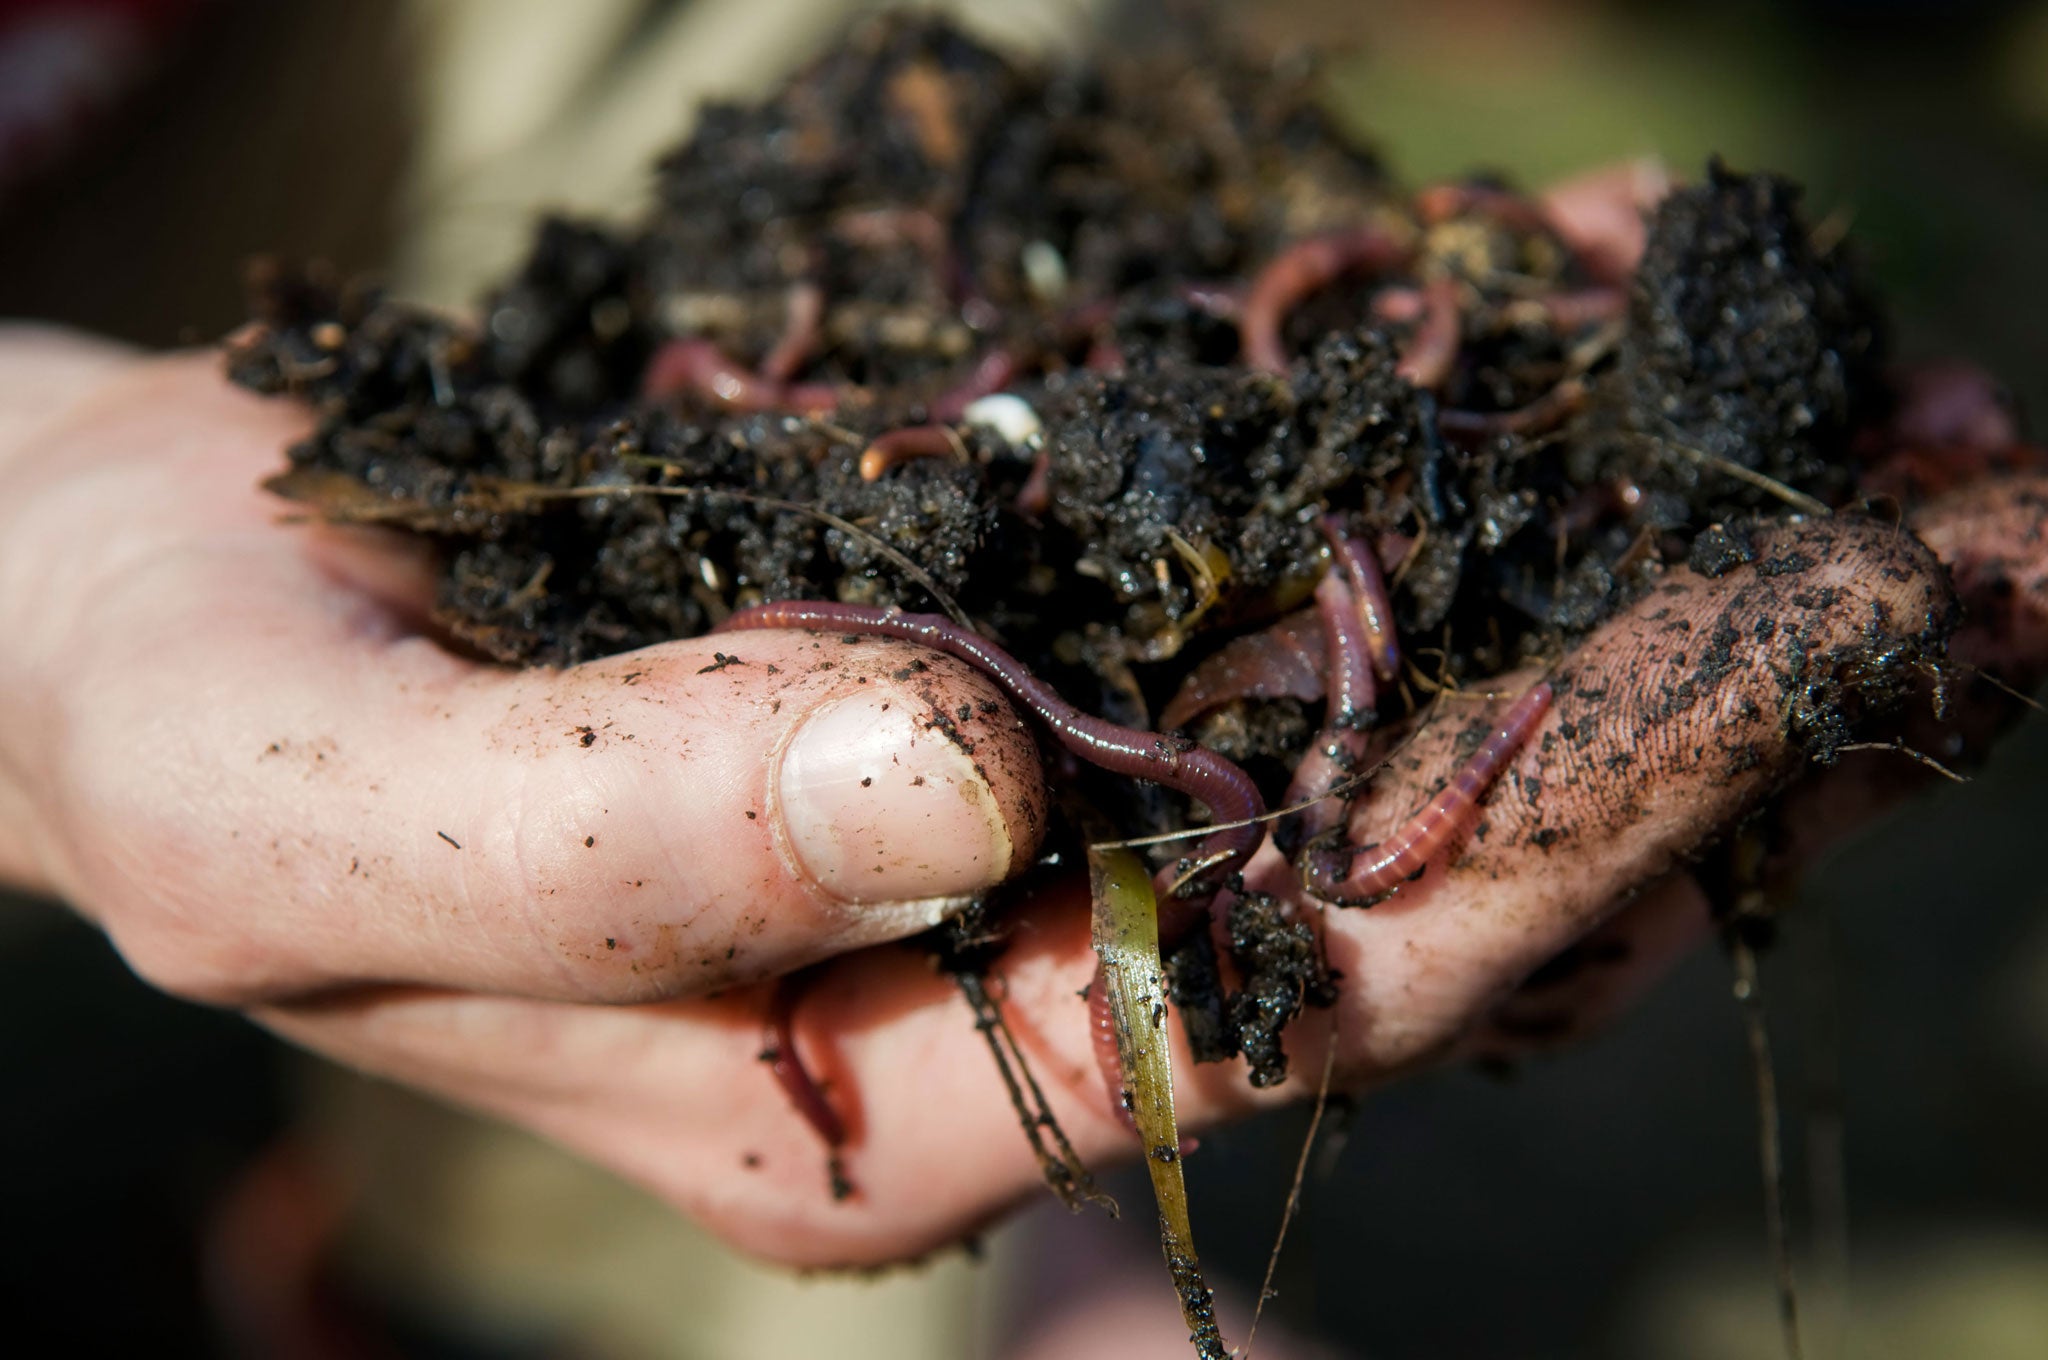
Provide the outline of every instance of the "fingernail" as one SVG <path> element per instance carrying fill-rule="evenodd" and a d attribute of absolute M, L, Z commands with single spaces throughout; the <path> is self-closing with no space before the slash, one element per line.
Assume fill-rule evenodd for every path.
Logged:
<path fill-rule="evenodd" d="M 787 740 L 773 775 L 786 847 L 806 875 L 831 895 L 850 903 L 896 903 L 974 893 L 999 882 L 1009 872 L 1013 851 L 1010 834 L 991 789 L 969 755 L 943 727 L 933 723 L 927 704 L 878 687 L 844 698 L 810 716 Z"/>

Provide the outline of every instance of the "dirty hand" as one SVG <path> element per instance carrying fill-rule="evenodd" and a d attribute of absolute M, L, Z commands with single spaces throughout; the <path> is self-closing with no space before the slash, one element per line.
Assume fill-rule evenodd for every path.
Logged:
<path fill-rule="evenodd" d="M 238 1007 L 309 1047 L 527 1125 L 653 1187 L 741 1247 L 795 1263 L 875 1262 L 924 1250 L 965 1232 L 1033 1189 L 1037 1171 L 967 1010 L 917 953 L 883 947 L 1029 861 L 1046 816 L 1034 738 L 981 677 L 937 655 L 878 641 L 763 632 L 678 642 L 560 672 L 503 672 L 448 653 L 422 625 L 433 594 L 427 562 L 401 540 L 279 522 L 286 507 L 255 490 L 306 417 L 228 389 L 210 355 L 146 361 L 75 339 L 27 332 L 0 340 L 0 860 L 0 876 L 62 895 L 102 925 L 141 975 L 177 995 Z M 1581 970 L 1571 1014 L 1599 1013 L 1705 927 L 1697 889 L 1672 867 L 1733 815 L 1800 768 L 1787 659 L 1813 679 L 1927 626 L 1953 599 L 1941 564 L 1905 535 L 1869 522 L 1823 521 L 1760 537 L 1762 559 L 1711 581 L 1679 568 L 1662 592 L 1604 628 L 1552 676 L 1559 698 L 1489 802 L 1482 836 L 1380 908 L 1328 916 L 1344 998 L 1294 1035 L 1295 1080 L 1255 1095 L 1232 1066 L 1182 1069 L 1184 1125 L 1194 1126 L 1309 1089 L 1333 1017 L 1340 1077 L 1354 1085 L 1460 1050 L 1528 973 L 1596 928 L 1627 933 L 1634 967 Z M 1079 991 L 1092 973 L 1083 894 L 1053 891 L 1029 909 L 999 970 L 1018 1037 L 1085 1158 L 1135 1152 L 1095 1073 Z M 2048 485 L 2005 482 L 1935 505 L 1917 528 L 1958 567 L 1958 582 L 2042 579 Z M 760 1063 L 766 979 L 826 958 L 800 1009 L 797 1039 L 850 1127 L 851 1201 L 829 1198 L 820 1145 Z M 1464 722 L 1431 722 L 1376 784 L 1356 831 L 1371 840 L 1440 785 Z M 2048 653 L 2048 589 L 2006 590 L 1957 646 L 2016 673 Z M 1288 870 L 1269 845 L 1249 874 L 1280 888 Z"/>

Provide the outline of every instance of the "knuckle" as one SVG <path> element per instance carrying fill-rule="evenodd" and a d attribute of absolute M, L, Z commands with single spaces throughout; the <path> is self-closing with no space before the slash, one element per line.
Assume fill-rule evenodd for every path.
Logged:
<path fill-rule="evenodd" d="M 576 768 L 559 775 L 532 775 L 507 797 L 499 813 L 501 832 L 484 837 L 482 867 L 469 879 L 471 896 L 494 898 L 522 920 L 528 946 L 551 991 L 570 1001 L 627 1004 L 674 998 L 689 992 L 696 955 L 688 932 L 661 923 L 692 890 L 661 858 L 659 828 L 637 825 L 635 808 L 645 801 L 619 788 L 605 789 L 599 780 Z M 601 849 L 589 827 L 603 825 Z"/>

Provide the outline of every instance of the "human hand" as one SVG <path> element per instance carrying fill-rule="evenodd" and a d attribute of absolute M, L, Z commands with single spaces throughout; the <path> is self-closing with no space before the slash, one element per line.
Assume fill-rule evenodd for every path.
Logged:
<path fill-rule="evenodd" d="M 1045 811 L 1033 740 L 979 677 L 938 657 L 879 642 L 764 633 L 674 643 L 562 672 L 503 672 L 453 656 L 423 630 L 427 563 L 401 539 L 280 523 L 282 506 L 254 490 L 304 417 L 229 390 L 203 355 L 147 361 L 25 336 L 0 371 L 40 375 L 0 394 L 0 688 L 0 871 L 63 895 L 104 926 L 142 976 L 179 995 L 239 1007 L 306 1046 L 532 1127 L 656 1189 L 741 1247 L 795 1263 L 889 1260 L 947 1242 L 1031 1191 L 1038 1174 L 970 1017 L 947 983 L 911 951 L 871 947 L 920 928 L 940 898 L 968 894 L 1029 861 Z M 1804 764 L 1792 714 L 1801 688 L 1948 610 L 1949 584 L 1932 554 L 1892 528 L 1846 518 L 1778 528 L 1759 538 L 1764 560 L 1809 562 L 1774 576 L 1745 565 L 1713 581 L 1677 569 L 1661 592 L 1607 625 L 1553 674 L 1559 699 L 1488 801 L 1484 833 L 1380 908 L 1325 918 L 1343 1000 L 1295 1031 L 1293 1082 L 1255 1094 L 1231 1067 L 1181 1068 L 1183 1125 L 1195 1127 L 1309 1090 L 1331 1033 L 1341 1082 L 1360 1085 L 1463 1050 L 1526 974 L 1595 928 L 1627 934 L 1629 966 L 1581 971 L 1571 1014 L 1604 1013 L 1707 926 L 1697 888 L 1673 866 Z M 1055 888 L 1028 907 L 997 973 L 1013 1024 L 1084 1158 L 1135 1151 L 1095 1073 L 1080 990 L 1091 976 L 1084 892 Z M 2048 652 L 2046 485 L 2036 479 L 1981 484 L 1929 507 L 1915 525 L 1993 611 L 1957 647 L 2021 680 Z M 759 1062 L 767 977 L 827 958 L 805 995 L 797 1036 L 851 1127 L 852 1201 L 829 1198 L 819 1145 Z M 1378 781 L 1354 831 L 1373 839 L 1440 784 L 1465 721 L 1431 720 Z M 794 820 L 790 733 L 840 699 L 858 716 L 828 728 L 822 782 L 842 799 Z M 871 877 L 926 906 L 853 909 L 826 888 Z M 966 704 L 973 759 L 915 718 Z M 1256 883 L 1288 887 L 1286 864 L 1269 845 L 1249 870 Z M 854 751 L 882 774 L 861 789 Z"/>

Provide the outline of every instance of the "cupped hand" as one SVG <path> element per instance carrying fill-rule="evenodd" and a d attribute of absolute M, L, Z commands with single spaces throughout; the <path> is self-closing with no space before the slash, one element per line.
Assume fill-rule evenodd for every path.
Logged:
<path fill-rule="evenodd" d="M 430 563 L 402 539 L 286 522 L 287 507 L 256 490 L 306 418 L 228 388 L 209 355 L 143 360 L 73 339 L 28 332 L 0 344 L 0 764 L 0 874 L 62 895 L 103 926 L 142 977 L 191 999 L 236 1006 L 305 1046 L 531 1127 L 652 1187 L 743 1248 L 797 1264 L 867 1263 L 911 1255 L 961 1235 L 1033 1190 L 1038 1173 L 969 1011 L 920 954 L 887 946 L 1031 861 L 1047 811 L 1034 738 L 983 678 L 941 656 L 874 640 L 763 632 L 674 643 L 562 671 L 505 672 L 450 653 L 426 626 Z M 1554 669 L 1555 704 L 1491 795 L 1478 830 L 1388 904 L 1325 918 L 1343 998 L 1291 1036 L 1295 1080 L 1254 1094 L 1234 1065 L 1180 1069 L 1183 1124 L 1194 1127 L 1306 1091 L 1331 1039 L 1340 1080 L 1361 1085 L 1471 1047 L 1523 978 L 1595 929 L 1627 938 L 1629 966 L 1581 970 L 1571 989 L 1575 1017 L 1609 1009 L 1707 925 L 1684 858 L 1803 767 L 1807 702 L 1817 686 L 1858 683 L 1872 654 L 1940 629 L 1956 605 L 1948 571 L 1903 530 L 1845 517 L 1761 533 L 1756 560 L 1710 580 L 1683 569 Z M 1093 969 L 1082 888 L 1050 889 L 1022 912 L 996 974 L 1012 1026 L 1084 1158 L 1136 1152 L 1095 1071 L 1081 991 Z M 1965 489 L 1917 522 L 1994 622 L 1958 642 L 2019 671 L 2048 655 L 2048 483 L 2017 480 Z M 797 1041 L 849 1124 L 852 1199 L 831 1198 L 820 1144 L 760 1061 L 768 978 L 823 960 L 797 1014 Z M 1440 703 L 1361 803 L 1354 833 L 1374 840 L 1437 789 L 1487 704 Z M 1291 891 L 1290 868 L 1269 845 L 1247 871 L 1256 884 Z"/>

